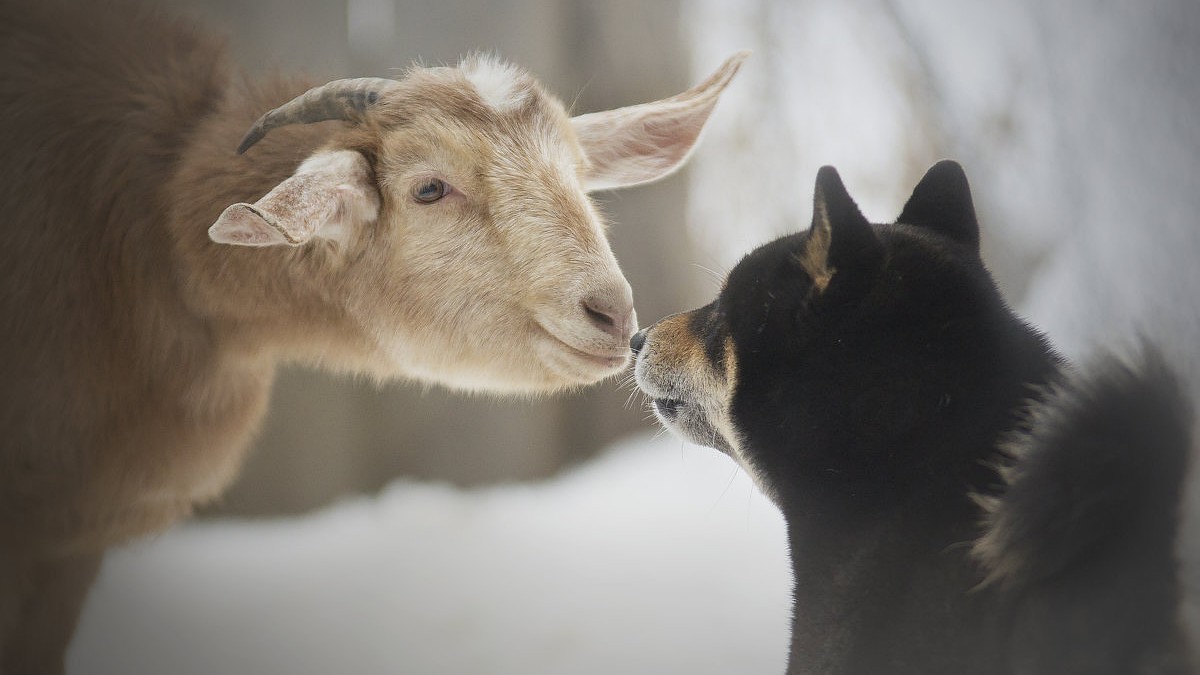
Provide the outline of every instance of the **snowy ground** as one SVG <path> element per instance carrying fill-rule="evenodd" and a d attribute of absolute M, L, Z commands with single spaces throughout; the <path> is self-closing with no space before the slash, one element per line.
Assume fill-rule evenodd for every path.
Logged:
<path fill-rule="evenodd" d="M 1200 125 L 1200 5 L 1190 0 L 955 3 L 947 0 L 696 0 L 687 4 L 697 73 L 706 73 L 728 53 L 750 46 L 757 51 L 722 103 L 693 171 L 692 222 L 711 254 L 699 264 L 727 269 L 747 247 L 807 223 L 813 175 L 820 164 L 834 163 L 870 217 L 890 221 L 923 168 L 942 155 L 959 158 L 971 176 L 987 243 L 985 253 L 1016 304 L 1073 357 L 1143 334 L 1161 343 L 1200 395 Z M 69 658 L 73 674 L 522 673 L 779 673 L 785 656 L 789 585 L 782 528 L 777 512 L 728 461 L 715 453 L 662 438 L 636 440 L 553 482 L 468 492 L 401 481 L 380 494 L 287 522 L 192 524 L 111 555 L 93 594 Z M 1187 535 L 1200 541 L 1200 527 L 1190 521 Z M 1200 490 L 1193 490 L 1192 513 L 1200 512 Z"/>
<path fill-rule="evenodd" d="M 69 670 L 76 675 L 406 673 L 472 675 L 644 674 L 681 672 L 711 674 L 781 672 L 786 653 L 790 582 L 782 520 L 776 510 L 723 455 L 664 436 L 633 439 L 592 463 L 551 482 L 471 491 L 399 481 L 377 497 L 347 502 L 303 518 L 278 522 L 193 524 L 109 555 L 69 655 Z"/>

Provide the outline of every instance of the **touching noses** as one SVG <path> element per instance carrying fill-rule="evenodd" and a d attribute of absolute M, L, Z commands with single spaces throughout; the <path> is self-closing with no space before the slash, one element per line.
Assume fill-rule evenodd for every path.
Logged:
<path fill-rule="evenodd" d="M 646 339 L 646 330 L 644 329 L 632 335 L 629 345 L 634 356 L 638 355 L 644 346 Z"/>

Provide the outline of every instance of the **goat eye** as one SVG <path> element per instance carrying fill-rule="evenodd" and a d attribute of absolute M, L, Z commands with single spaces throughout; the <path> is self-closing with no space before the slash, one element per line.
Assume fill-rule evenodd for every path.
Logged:
<path fill-rule="evenodd" d="M 412 195 L 418 202 L 426 204 L 433 203 L 441 199 L 448 194 L 450 190 L 450 186 L 440 179 L 435 178 L 431 178 L 416 186 L 413 190 Z"/>

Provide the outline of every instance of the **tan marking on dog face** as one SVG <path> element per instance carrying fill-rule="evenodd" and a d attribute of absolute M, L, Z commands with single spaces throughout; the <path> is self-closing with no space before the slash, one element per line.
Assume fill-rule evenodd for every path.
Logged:
<path fill-rule="evenodd" d="M 732 414 L 733 396 L 737 388 L 738 368 L 735 346 L 731 337 L 726 336 L 723 344 L 724 372 L 723 382 L 724 404 L 722 408 L 723 414 L 717 421 L 718 429 L 731 445 L 734 452 L 738 453 L 740 445 L 739 438 L 740 434 L 733 425 Z"/>
<path fill-rule="evenodd" d="M 708 366 L 702 344 L 691 332 L 689 325 L 693 312 L 687 312 L 666 318 L 652 327 L 653 340 L 661 355 L 663 362 L 679 370 L 699 370 Z"/>
<path fill-rule="evenodd" d="M 757 467 L 753 457 L 746 451 L 743 437 L 732 414 L 734 399 L 739 382 L 739 366 L 735 342 L 728 334 L 723 337 L 721 369 L 710 361 L 702 336 L 696 335 L 691 328 L 694 311 L 669 317 L 646 329 L 646 339 L 635 362 L 635 376 L 638 386 L 653 399 L 654 412 L 664 427 L 688 441 L 723 451 L 739 464 L 769 498 L 775 499 L 774 489 Z M 671 399 L 675 401 L 673 412 L 663 411 L 659 399 Z"/>
<path fill-rule="evenodd" d="M 695 334 L 691 327 L 694 311 L 669 317 L 651 326 L 635 367 L 635 375 L 638 385 L 652 398 L 655 412 L 664 426 L 691 442 L 723 450 L 739 461 L 739 435 L 729 413 L 737 373 L 736 355 L 732 339 L 725 337 L 723 348 L 725 362 L 723 371 L 710 361 L 701 337 Z"/>

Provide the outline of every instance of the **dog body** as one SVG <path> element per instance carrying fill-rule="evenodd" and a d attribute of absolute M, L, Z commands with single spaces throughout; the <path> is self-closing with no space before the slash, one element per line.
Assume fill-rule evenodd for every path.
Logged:
<path fill-rule="evenodd" d="M 668 317 L 635 336 L 636 376 L 662 423 L 691 441 L 721 449 L 742 465 L 781 509 L 789 526 L 796 601 L 789 673 L 1189 673 L 1177 618 L 1179 589 L 1174 550 L 1182 476 L 1189 447 L 1190 414 L 1168 369 L 1149 351 L 1137 364 L 1109 361 L 1084 374 L 1071 374 L 1043 337 L 1009 310 L 980 259 L 978 228 L 966 178 L 958 164 L 943 161 L 927 172 L 894 225 L 871 225 L 863 218 L 832 167 L 818 173 L 812 228 L 758 247 L 735 267 L 715 301 L 697 310 Z"/>

